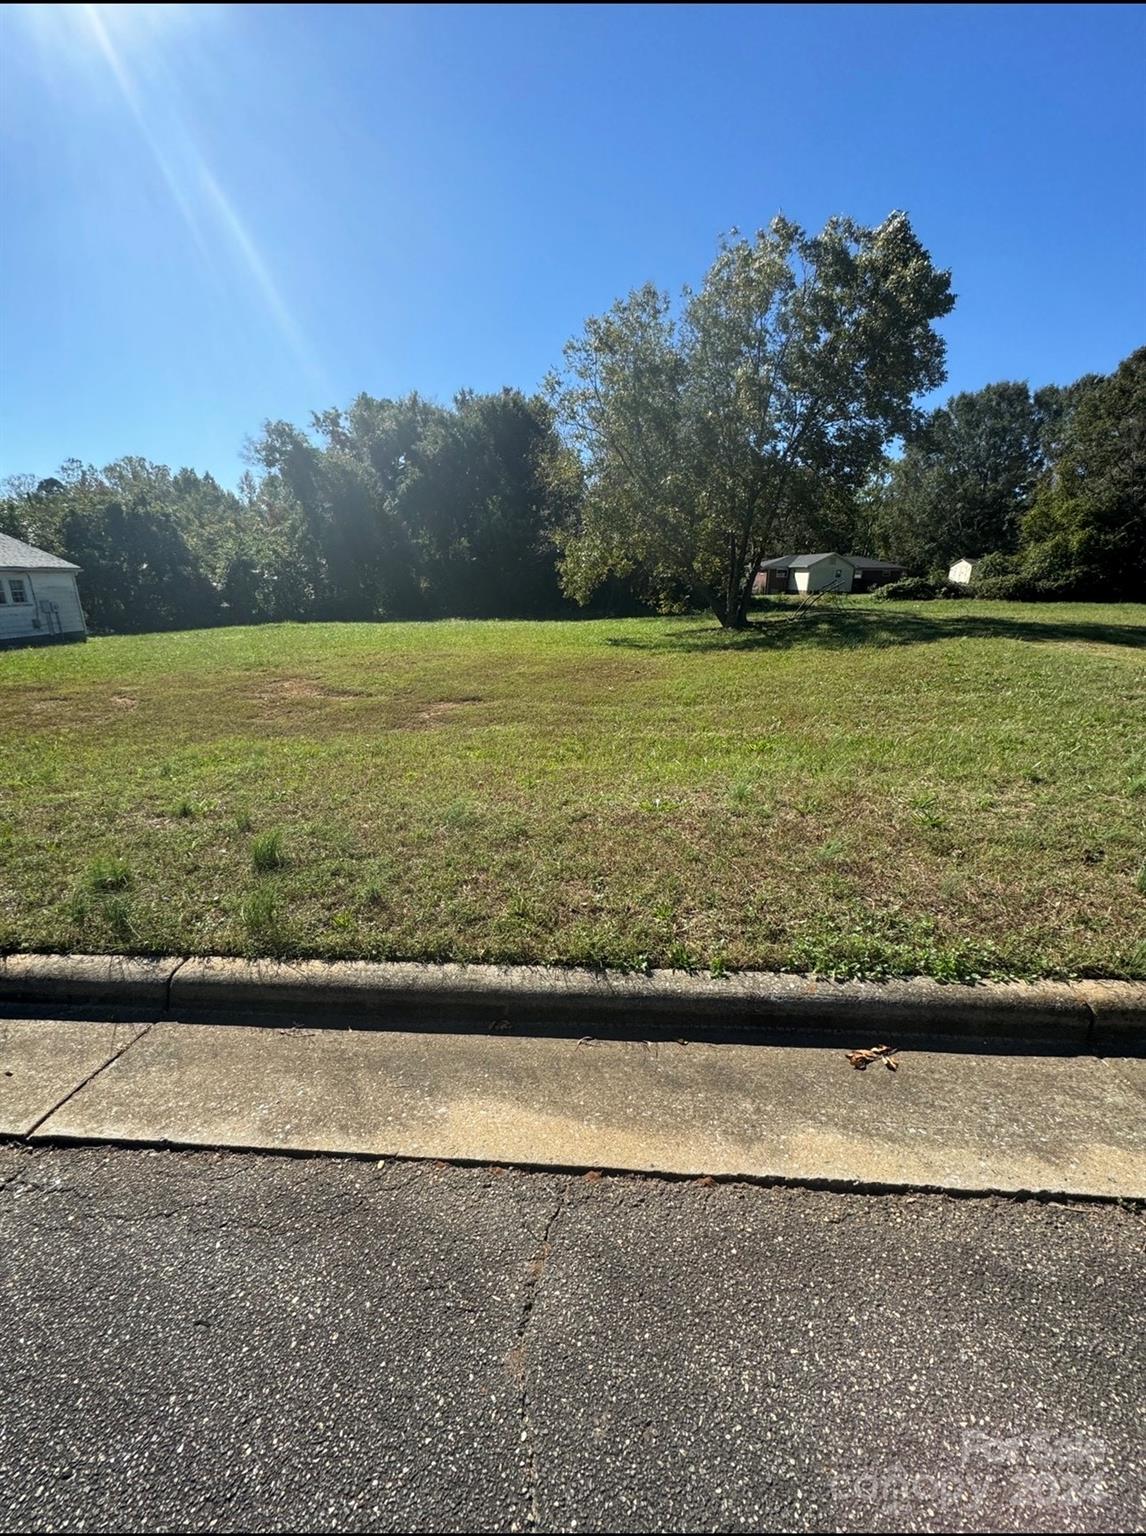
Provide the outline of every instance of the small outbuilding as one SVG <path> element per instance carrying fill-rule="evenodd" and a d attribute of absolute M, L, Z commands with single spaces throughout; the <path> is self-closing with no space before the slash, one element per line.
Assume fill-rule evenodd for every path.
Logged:
<path fill-rule="evenodd" d="M 950 568 L 948 574 L 948 579 L 952 582 L 957 584 L 966 585 L 970 583 L 976 562 L 964 557 L 956 561 Z"/>
<path fill-rule="evenodd" d="M 831 552 L 774 557 L 762 563 L 755 578 L 753 590 L 758 595 L 786 592 L 812 593 L 826 591 L 846 593 L 870 591 L 899 579 L 904 573 L 904 567 L 896 563 Z"/>
<path fill-rule="evenodd" d="M 0 532 L 0 648 L 86 640 L 87 632 L 76 579 L 80 568 L 69 562 Z"/>

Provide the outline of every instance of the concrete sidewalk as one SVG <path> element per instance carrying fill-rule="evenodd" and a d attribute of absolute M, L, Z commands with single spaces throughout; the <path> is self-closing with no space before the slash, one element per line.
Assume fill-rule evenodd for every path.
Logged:
<path fill-rule="evenodd" d="M 0 1133 L 11 1137 L 346 1154 L 741 1178 L 858 1189 L 925 1189 L 1139 1199 L 1146 1196 L 1146 1062 L 1135 1059 L 911 1051 L 901 1053 L 899 1070 L 853 1070 L 841 1049 L 304 1029 L 160 1023 L 123 1025 L 37 1020 L 0 1021 Z"/>

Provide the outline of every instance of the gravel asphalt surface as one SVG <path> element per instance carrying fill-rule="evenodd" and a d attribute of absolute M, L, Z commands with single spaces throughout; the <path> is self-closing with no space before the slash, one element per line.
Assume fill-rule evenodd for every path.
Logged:
<path fill-rule="evenodd" d="M 917 1196 L 870 1196 L 638 1178 L 563 1177 L 483 1168 L 92 1148 L 0 1146 L 0 1524 L 26 1530 L 1123 1530 L 1143 1527 L 1143 1214 L 1107 1205 Z"/>

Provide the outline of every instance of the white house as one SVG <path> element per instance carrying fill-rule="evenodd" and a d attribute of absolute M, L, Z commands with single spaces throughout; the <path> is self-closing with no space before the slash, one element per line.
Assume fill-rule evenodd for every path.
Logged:
<path fill-rule="evenodd" d="M 48 643 L 86 640 L 87 631 L 76 580 L 80 567 L 0 532 L 0 648 Z"/>
<path fill-rule="evenodd" d="M 754 582 L 754 592 L 759 593 L 791 592 L 812 593 L 821 591 L 850 592 L 871 591 L 903 576 L 903 567 L 895 563 L 856 556 L 846 556 L 833 552 L 775 557 L 762 563 Z"/>
<path fill-rule="evenodd" d="M 970 583 L 975 563 L 967 558 L 961 558 L 950 567 L 948 574 L 948 578 L 951 582 L 965 585 Z"/>

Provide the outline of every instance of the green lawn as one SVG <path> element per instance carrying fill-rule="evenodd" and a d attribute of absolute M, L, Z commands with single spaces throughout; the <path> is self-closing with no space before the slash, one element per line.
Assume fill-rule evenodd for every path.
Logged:
<path fill-rule="evenodd" d="M 706 620 L 281 626 L 100 639 L 81 647 L 0 653 L 0 945 L 8 948 L 240 953 L 802 969 L 837 975 L 1074 975 L 1146 977 L 1146 608 L 1128 605 L 890 604 L 851 598 L 794 620 L 773 608 L 750 635 L 725 637 Z"/>

